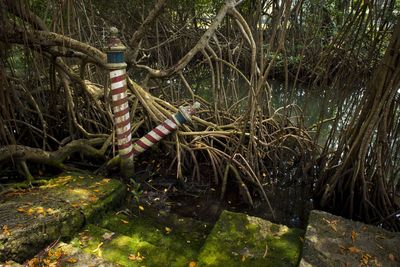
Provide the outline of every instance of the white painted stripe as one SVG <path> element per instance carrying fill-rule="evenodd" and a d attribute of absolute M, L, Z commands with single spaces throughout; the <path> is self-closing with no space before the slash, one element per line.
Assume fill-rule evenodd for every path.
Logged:
<path fill-rule="evenodd" d="M 127 96 L 126 92 L 124 92 L 114 95 L 112 95 L 112 101 L 116 101 L 124 98 Z"/>
<path fill-rule="evenodd" d="M 168 119 L 164 122 L 167 124 L 172 128 L 175 129 L 177 129 L 177 124 L 172 121 L 169 119 Z"/>
<path fill-rule="evenodd" d="M 126 81 L 124 78 L 124 80 L 113 83 L 111 83 L 111 87 L 112 91 L 113 89 L 117 89 L 123 87 L 127 86 L 126 85 Z"/>
<path fill-rule="evenodd" d="M 143 148 L 137 144 L 136 143 L 133 145 L 133 149 L 139 152 L 141 152 L 145 151 L 145 148 Z"/>
<path fill-rule="evenodd" d="M 153 143 L 145 137 L 141 138 L 140 141 L 141 141 L 146 145 L 150 147 L 151 146 L 155 144 Z"/>
<path fill-rule="evenodd" d="M 117 70 L 114 70 L 110 72 L 110 78 L 113 78 L 119 76 L 124 75 L 126 71 L 124 70 L 126 69 L 121 69 Z"/>
<path fill-rule="evenodd" d="M 123 104 L 113 107 L 113 112 L 115 113 L 126 109 L 127 107 L 128 109 L 128 104 L 129 106 L 128 102 L 124 102 Z"/>
<path fill-rule="evenodd" d="M 125 155 L 131 152 L 132 148 L 132 146 L 129 146 L 129 147 L 119 150 L 119 154 L 121 155 Z"/>
<path fill-rule="evenodd" d="M 131 141 L 131 136 L 130 134 L 124 138 L 120 139 L 117 140 L 118 145 L 122 145 L 127 143 Z"/>
<path fill-rule="evenodd" d="M 163 138 L 162 137 L 158 135 L 158 134 L 153 131 L 150 131 L 149 134 L 150 135 L 155 139 L 158 141 L 159 141 Z"/>
<path fill-rule="evenodd" d="M 131 129 L 131 126 L 129 122 L 128 124 L 123 127 L 117 128 L 116 130 L 117 134 L 122 134 Z"/>
<path fill-rule="evenodd" d="M 166 135 L 167 135 L 171 132 L 163 126 L 162 125 L 158 125 L 156 128 Z"/>
<path fill-rule="evenodd" d="M 131 114 L 127 113 L 122 116 L 117 117 L 115 118 L 115 122 L 116 124 L 124 121 L 129 120 L 130 116 L 129 115 Z"/>

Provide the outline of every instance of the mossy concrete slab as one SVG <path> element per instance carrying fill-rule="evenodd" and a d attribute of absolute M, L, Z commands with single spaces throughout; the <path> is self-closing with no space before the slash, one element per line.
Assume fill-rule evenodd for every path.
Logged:
<path fill-rule="evenodd" d="M 173 233 L 179 232 L 179 235 L 189 242 L 191 246 L 198 246 L 198 250 L 202 246 L 206 238 L 212 229 L 212 225 L 209 223 L 197 220 L 189 217 L 185 217 L 169 211 L 167 210 L 159 209 L 153 206 L 146 203 L 140 203 L 140 205 L 133 203 L 129 208 L 136 217 L 134 223 L 142 224 L 141 222 L 151 221 L 154 227 L 163 228 L 164 225 L 172 229 L 174 229 Z M 106 223 L 107 219 L 106 217 L 105 221 Z"/>
<path fill-rule="evenodd" d="M 125 187 L 121 182 L 85 173 L 69 173 L 59 175 L 51 180 L 44 186 L 27 190 L 23 190 L 7 194 L 2 199 L 0 203 L 0 254 L 0 262 L 10 260 L 21 262 L 32 257 L 51 242 L 57 239 L 73 236 L 84 225 L 85 221 L 92 220 L 121 201 L 125 192 Z"/>
<path fill-rule="evenodd" d="M 301 267 L 338 266 L 381 266 L 383 267 L 400 266 L 400 233 L 389 232 L 380 228 L 350 220 L 321 211 L 314 210 L 310 213 L 300 265 Z"/>
<path fill-rule="evenodd" d="M 113 267 L 118 265 L 108 262 L 103 259 L 92 254 L 87 253 L 80 249 L 72 245 L 61 242 L 57 246 L 53 247 L 49 250 L 43 255 L 38 255 L 32 259 L 28 262 L 28 266 L 46 266 L 69 267 L 86 267 L 90 266 L 95 267 Z"/>
<path fill-rule="evenodd" d="M 301 239 L 304 233 L 303 229 L 289 228 L 287 226 L 275 224 L 260 218 L 249 216 L 245 214 L 223 211 L 201 250 L 198 259 L 198 266 L 262 266 L 266 267 L 287 266 L 297 266 L 299 259 L 302 243 Z"/>
<path fill-rule="evenodd" d="M 197 236 L 191 238 L 181 233 L 170 225 L 164 225 L 160 224 L 148 217 L 141 217 L 129 218 L 124 215 L 111 214 L 110 216 L 106 216 L 100 224 L 102 227 L 90 225 L 74 239 L 71 243 L 81 248 L 85 251 L 100 256 L 109 261 L 122 266 L 180 266 L 185 267 L 196 260 L 198 250 L 204 240 L 197 240 Z"/>

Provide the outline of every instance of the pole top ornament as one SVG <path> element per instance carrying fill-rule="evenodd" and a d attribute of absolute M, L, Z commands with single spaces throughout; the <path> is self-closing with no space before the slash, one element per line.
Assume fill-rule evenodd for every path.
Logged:
<path fill-rule="evenodd" d="M 107 51 L 124 51 L 127 49 L 118 37 L 119 30 L 115 27 L 110 27 L 109 31 L 110 35 L 106 48 Z"/>

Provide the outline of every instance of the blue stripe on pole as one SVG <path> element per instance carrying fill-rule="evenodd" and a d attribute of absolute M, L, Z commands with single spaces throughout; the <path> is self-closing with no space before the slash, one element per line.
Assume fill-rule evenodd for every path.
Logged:
<path fill-rule="evenodd" d="M 174 115 L 175 119 L 180 123 L 178 124 L 182 124 L 186 123 L 186 120 L 184 116 L 179 112 L 175 114 Z"/>
<path fill-rule="evenodd" d="M 122 52 L 110 52 L 108 53 L 107 54 L 107 62 L 110 63 L 124 63 L 124 53 Z"/>

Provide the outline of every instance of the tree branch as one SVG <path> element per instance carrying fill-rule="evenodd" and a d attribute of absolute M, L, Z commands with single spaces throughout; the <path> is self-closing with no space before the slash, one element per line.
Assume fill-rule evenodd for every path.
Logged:
<path fill-rule="evenodd" d="M 54 46 L 67 47 L 72 49 L 83 53 L 87 55 L 95 62 L 99 65 L 105 67 L 106 61 L 106 54 L 94 47 L 71 38 L 63 35 L 52 32 L 35 30 L 24 29 L 15 26 L 7 25 L 0 33 L 0 40 L 9 43 L 27 44 L 45 46 Z"/>
<path fill-rule="evenodd" d="M 210 39 L 218 28 L 222 22 L 226 15 L 229 10 L 233 8 L 238 4 L 233 0 L 226 0 L 225 4 L 222 7 L 209 27 L 206 31 L 201 37 L 195 46 L 184 56 L 173 66 L 166 70 L 157 70 L 144 65 L 136 65 L 136 67 L 147 70 L 151 76 L 159 78 L 170 76 L 182 70 L 191 60 L 198 52 L 203 50 L 208 44 Z"/>

